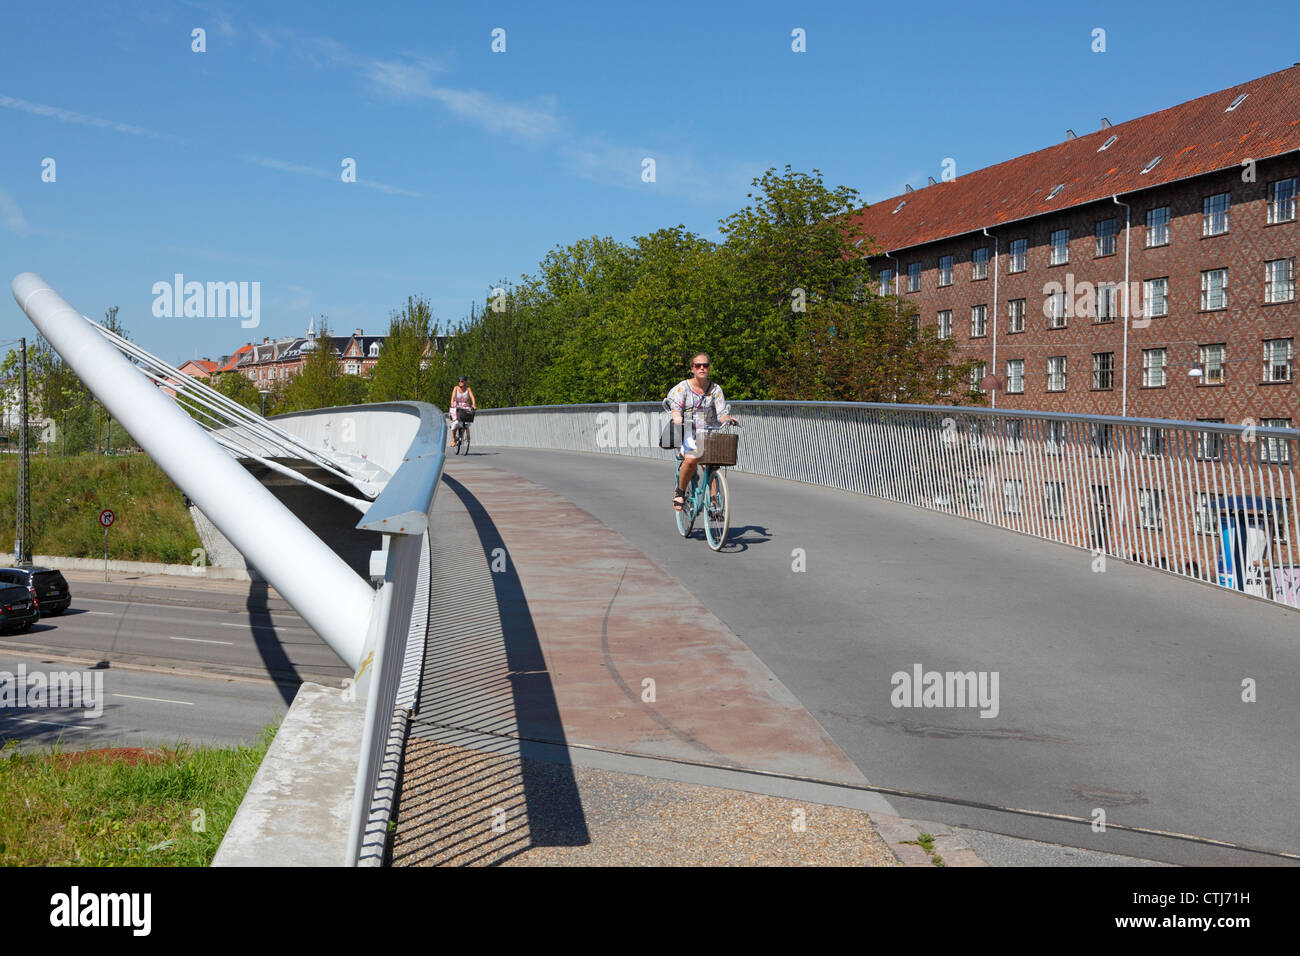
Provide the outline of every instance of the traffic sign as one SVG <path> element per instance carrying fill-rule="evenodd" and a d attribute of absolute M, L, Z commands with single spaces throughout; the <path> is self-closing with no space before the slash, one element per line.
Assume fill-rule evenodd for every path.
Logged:
<path fill-rule="evenodd" d="M 99 516 L 99 521 L 104 528 L 110 527 L 115 522 L 115 515 L 113 511 L 109 509 L 104 509 Z"/>

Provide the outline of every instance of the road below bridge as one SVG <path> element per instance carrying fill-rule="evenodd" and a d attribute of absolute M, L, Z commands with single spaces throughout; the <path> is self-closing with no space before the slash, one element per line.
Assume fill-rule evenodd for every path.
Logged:
<path fill-rule="evenodd" d="M 1068 846 L 1183 864 L 1275 864 L 1300 851 L 1300 835 L 1288 812 L 1300 781 L 1296 734 L 1300 721 L 1300 613 L 1152 570 L 1111 560 L 1099 574 L 1089 553 L 920 509 L 801 484 L 732 472 L 733 539 L 724 553 L 712 553 L 698 531 L 690 541 L 676 535 L 670 503 L 671 461 L 479 446 L 467 459 L 448 459 L 447 474 L 486 466 L 528 479 L 574 502 L 653 560 L 732 630 L 780 680 L 874 785 L 932 797 L 888 797 L 904 816 Z M 976 707 L 897 707 L 893 674 L 926 671 L 998 674 L 997 716 L 981 717 Z M 1107 830 L 1010 811 L 1017 809 L 1093 820 L 1104 810 Z M 1127 832 L 1123 826 L 1170 831 L 1196 840 Z M 1257 701 L 1243 701 L 1243 680 L 1257 685 Z M 1262 854 L 1213 845 L 1214 840 L 1273 852 Z"/>

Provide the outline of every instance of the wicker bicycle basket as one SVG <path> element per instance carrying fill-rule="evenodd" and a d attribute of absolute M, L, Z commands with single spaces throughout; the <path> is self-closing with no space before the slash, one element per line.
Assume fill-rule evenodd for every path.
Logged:
<path fill-rule="evenodd" d="M 716 466 L 736 466 L 739 435 L 733 432 L 712 431 L 698 434 L 697 440 L 698 460 L 700 464 Z"/>

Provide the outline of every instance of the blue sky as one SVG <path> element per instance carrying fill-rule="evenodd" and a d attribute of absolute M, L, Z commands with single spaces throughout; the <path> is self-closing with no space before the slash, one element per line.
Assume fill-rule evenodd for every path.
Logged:
<path fill-rule="evenodd" d="M 531 271 L 550 247 L 595 234 L 624 239 L 676 223 L 715 239 L 718 219 L 743 206 L 750 180 L 770 166 L 821 169 L 830 185 L 850 185 L 872 202 L 941 176 L 943 159 L 953 157 L 959 175 L 1097 128 L 1102 115 L 1116 123 L 1289 66 L 1300 58 L 1297 8 L 1286 3 L 1006 4 L 974 18 L 971 6 L 745 2 L 385 4 L 146 2 L 116 4 L 59 3 L 10 7 L 0 48 L 0 274 L 37 271 L 79 309 L 97 319 L 113 304 L 135 340 L 170 361 L 229 353 L 249 339 L 302 333 L 310 316 L 327 316 L 335 331 L 380 332 L 409 294 L 426 295 L 441 323 L 457 322 L 500 279 Z M 178 273 L 195 282 L 260 282 L 261 324 L 245 330 L 237 318 L 155 318 L 153 285 Z M 7 294 L 0 310 L 0 341 L 35 332 Z M 343 159 L 356 160 L 357 183 L 340 181 Z M 191 51 L 193 29 L 206 30 L 206 53 Z M 656 159 L 656 182 L 641 181 L 645 157 Z M 806 53 L 790 49 L 795 28 L 806 31 Z M 490 49 L 495 28 L 505 29 L 505 53 Z M 55 182 L 41 181 L 44 159 L 55 159 Z M 1106 52 L 1091 51 L 1096 28 L 1105 30 Z"/>

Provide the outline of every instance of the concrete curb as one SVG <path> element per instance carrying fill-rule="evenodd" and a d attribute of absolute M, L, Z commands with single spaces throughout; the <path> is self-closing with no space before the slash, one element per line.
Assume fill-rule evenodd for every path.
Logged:
<path fill-rule="evenodd" d="M 254 580 L 248 570 L 240 568 L 225 568 L 213 566 L 196 567 L 191 565 L 167 564 L 162 563 L 109 560 L 106 565 L 109 571 L 182 576 L 201 580 L 206 579 L 247 581 Z M 33 555 L 33 563 L 63 570 L 103 571 L 106 563 L 100 559 L 45 555 Z M 9 567 L 14 565 L 13 555 L 2 555 L 0 559 L 0 567 Z"/>
<path fill-rule="evenodd" d="M 981 867 L 989 865 L 979 858 L 951 826 L 924 821 L 913 821 L 894 816 L 872 813 L 871 817 L 880 835 L 886 842 L 894 855 L 902 865 L 912 867 Z M 933 839 L 934 854 L 943 862 L 938 862 L 919 844 L 921 833 L 929 834 Z"/>

